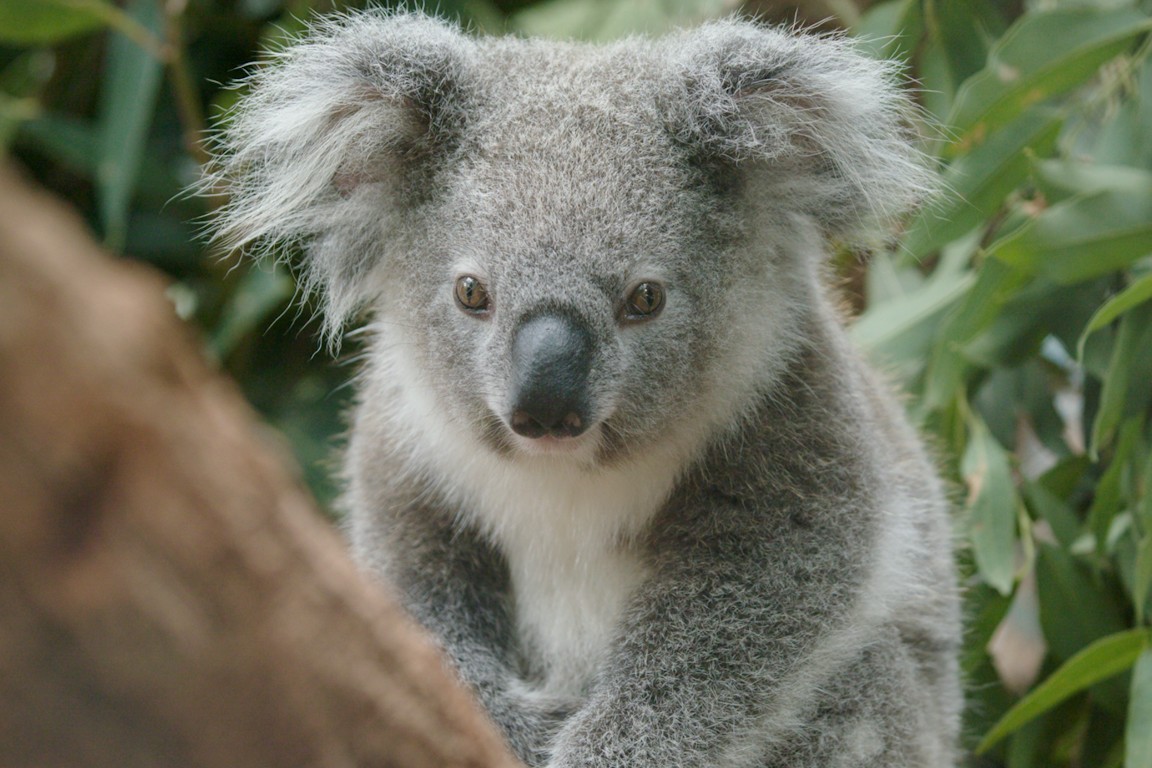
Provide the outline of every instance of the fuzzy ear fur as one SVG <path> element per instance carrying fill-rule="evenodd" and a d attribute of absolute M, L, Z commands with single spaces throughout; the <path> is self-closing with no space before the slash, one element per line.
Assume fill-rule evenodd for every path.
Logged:
<path fill-rule="evenodd" d="M 399 186 L 460 126 L 462 100 L 455 97 L 473 43 L 446 23 L 415 15 L 362 13 L 318 20 L 301 39 L 290 43 L 240 85 L 251 86 L 216 137 L 215 157 L 202 184 L 206 191 L 225 191 L 230 197 L 210 225 L 219 243 L 263 255 L 277 255 L 299 244 L 308 247 L 303 288 L 325 294 L 325 329 L 330 337 L 354 311 L 372 298 L 371 270 L 380 262 L 380 228 L 389 215 L 398 215 L 405 198 Z"/>
<path fill-rule="evenodd" d="M 794 34 L 733 20 L 708 24 L 669 41 L 683 89 L 671 119 L 673 133 L 708 156 L 747 168 L 783 208 L 813 217 L 828 235 L 848 238 L 890 223 L 890 219 L 912 208 L 932 190 L 933 176 L 923 155 L 916 150 L 912 127 L 917 108 L 896 85 L 899 76 L 893 63 L 874 60 L 855 50 L 845 37 Z"/>

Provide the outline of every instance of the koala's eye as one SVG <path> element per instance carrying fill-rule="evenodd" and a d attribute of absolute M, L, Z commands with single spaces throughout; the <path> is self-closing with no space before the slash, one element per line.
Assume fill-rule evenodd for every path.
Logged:
<path fill-rule="evenodd" d="M 658 282 L 644 281 L 635 286 L 627 298 L 623 310 L 623 319 L 632 321 L 648 319 L 655 316 L 660 312 L 664 304 L 665 296 L 663 287 Z"/>
<path fill-rule="evenodd" d="M 465 275 L 458 278 L 455 285 L 455 298 L 460 307 L 471 313 L 482 313 L 488 310 L 490 301 L 487 291 L 481 282 L 475 276 Z"/>

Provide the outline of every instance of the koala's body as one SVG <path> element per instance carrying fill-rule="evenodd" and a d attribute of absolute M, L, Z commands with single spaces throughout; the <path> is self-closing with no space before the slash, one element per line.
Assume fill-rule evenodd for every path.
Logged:
<path fill-rule="evenodd" d="M 305 252 L 308 279 L 326 295 L 330 330 L 361 308 L 369 312 L 365 361 L 346 460 L 348 526 L 356 557 L 397 589 L 411 613 L 430 630 L 526 763 L 553 766 L 918 766 L 953 766 L 961 698 L 956 659 L 960 632 L 947 509 L 939 480 L 900 408 L 850 346 L 820 279 L 829 236 L 849 238 L 912 206 L 929 182 L 903 126 L 909 110 L 884 64 L 867 60 L 839 38 L 804 38 L 738 21 L 719 22 L 659 40 L 589 46 L 514 39 L 475 39 L 421 16 L 364 14 L 322 23 L 256 75 L 222 140 L 213 181 L 233 194 L 218 223 L 222 238 L 240 246 L 296 242 Z"/>

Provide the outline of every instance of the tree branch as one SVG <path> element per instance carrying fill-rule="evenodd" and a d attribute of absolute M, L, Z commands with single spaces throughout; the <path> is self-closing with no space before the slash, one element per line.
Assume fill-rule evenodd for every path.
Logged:
<path fill-rule="evenodd" d="M 284 464 L 231 383 L 207 368 L 162 293 L 163 281 L 144 268 L 100 255 L 75 217 L 0 167 L 0 764 L 7 766 L 516 766 L 493 729 L 443 665 L 437 651 L 380 589 L 363 578 Z"/>

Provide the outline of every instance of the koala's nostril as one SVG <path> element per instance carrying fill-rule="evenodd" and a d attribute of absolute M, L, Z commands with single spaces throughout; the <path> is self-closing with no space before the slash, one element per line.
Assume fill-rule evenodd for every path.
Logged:
<path fill-rule="evenodd" d="M 514 432 L 525 437 L 534 438 L 542 437 L 547 431 L 543 425 L 524 410 L 517 410 L 513 412 L 510 421 L 510 425 Z"/>
<path fill-rule="evenodd" d="M 584 421 L 576 412 L 569 412 L 558 423 L 548 423 L 536 417 L 524 410 L 515 410 L 509 421 L 512 430 L 522 436 L 535 439 L 547 435 L 555 437 L 576 437 L 584 431 Z"/>
<path fill-rule="evenodd" d="M 576 435 L 583 431 L 583 421 L 577 413 L 569 412 L 563 419 L 560 426 L 563 430 L 572 435 Z"/>

